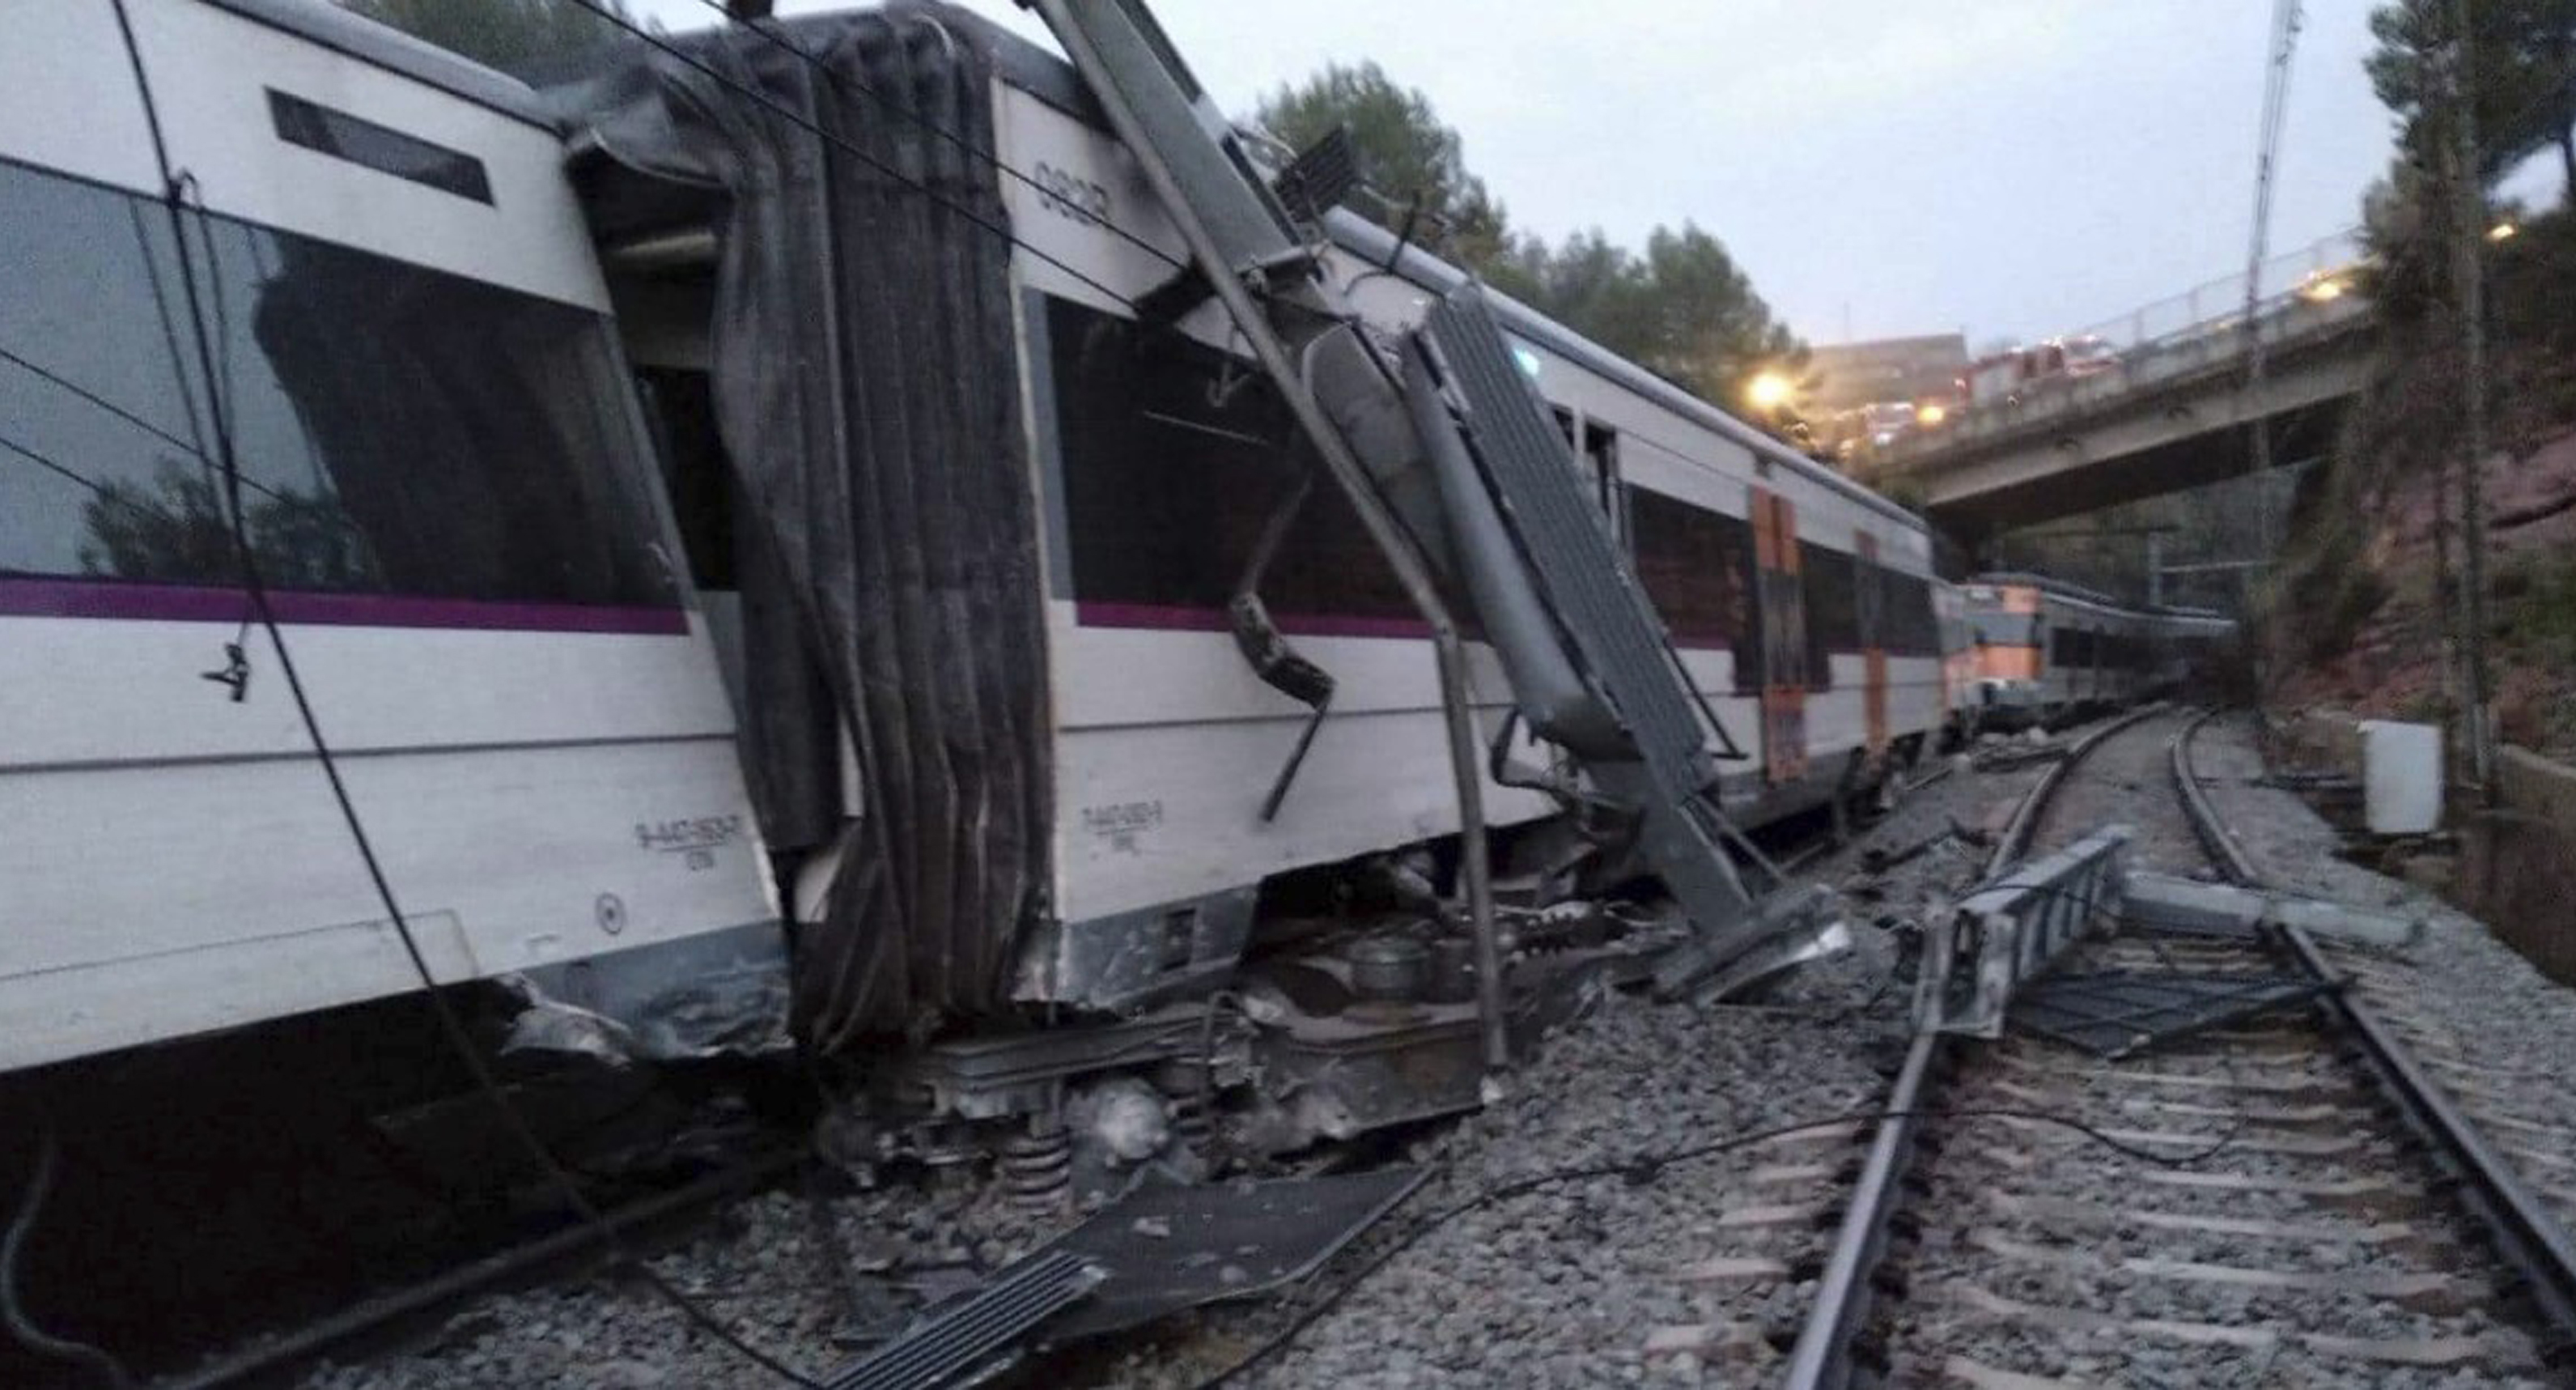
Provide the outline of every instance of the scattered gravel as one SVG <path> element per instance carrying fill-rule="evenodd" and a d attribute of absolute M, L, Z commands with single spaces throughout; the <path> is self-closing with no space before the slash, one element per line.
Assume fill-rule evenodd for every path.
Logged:
<path fill-rule="evenodd" d="M 1558 1168 L 1668 1151 L 1875 1104 L 1900 1053 L 1907 986 L 1893 974 L 1910 926 L 1977 876 L 1983 836 L 2037 774 L 2036 766 L 1984 776 L 1961 768 L 1922 787 L 1843 847 L 1800 868 L 1845 890 L 1856 950 L 1798 974 L 1756 1004 L 1697 1009 L 1622 995 L 1557 1032 L 1489 1108 L 1417 1143 L 1410 1157 L 1437 1167 L 1432 1181 L 1292 1299 L 1207 1309 L 1119 1343 L 1060 1355 L 1020 1373 L 1026 1385 L 1189 1386 L 1225 1369 L 1419 1220 L 1491 1187 Z M 1260 1385 L 1560 1385 L 1691 1380 L 1722 1357 L 1762 1365 L 1779 1354 L 1769 1343 L 1690 1346 L 1648 1354 L 1683 1329 L 1759 1328 L 1785 1346 L 1802 1320 L 1813 1286 L 1789 1280 L 1689 1280 L 1687 1268 L 1723 1255 L 1795 1260 L 1830 1240 L 1838 1168 L 1857 1136 L 1831 1132 L 1668 1168 L 1653 1183 L 1587 1179 L 1466 1214 L 1392 1260 L 1250 1380 Z M 628 1281 L 605 1277 L 483 1299 L 414 1351 L 312 1376 L 313 1390 L 448 1390 L 487 1386 L 763 1386 L 775 1381 Z M 655 1261 L 656 1269 L 766 1351 L 808 1374 L 851 1358 L 852 1302 L 828 1272 L 807 1201 L 779 1192 L 734 1204 L 710 1230 Z M 941 1194 L 907 1186 L 832 1202 L 842 1242 L 861 1270 L 886 1283 L 941 1267 L 992 1269 L 1052 1233 L 982 1189 Z M 1747 1229 L 1718 1224 L 1727 1212 L 1764 1205 L 1815 1206 L 1821 1217 Z"/>
<path fill-rule="evenodd" d="M 1559 1169 L 1669 1151 L 1875 1104 L 1901 1051 L 1909 981 L 1897 968 L 1912 929 L 1977 879 L 1988 839 L 2042 768 L 2036 761 L 1979 773 L 1963 758 L 1845 846 L 1799 868 L 1844 890 L 1856 951 L 1798 974 L 1756 1003 L 1696 1009 L 1621 995 L 1559 1031 L 1486 1110 L 1415 1140 L 1409 1157 L 1436 1170 L 1417 1195 L 1289 1298 L 1202 1310 L 1128 1339 L 1057 1355 L 1016 1373 L 1021 1386 L 1191 1387 L 1234 1364 L 1426 1218 L 1498 1185 Z M 1472 1210 L 1397 1254 L 1242 1383 L 1261 1386 L 1566 1386 L 1760 1381 L 1768 1377 L 1805 1316 L 1861 1128 L 1661 1168 L 1653 1180 L 1586 1179 Z M 848 1361 L 857 1328 L 913 1305 L 901 1283 L 989 1271 L 1052 1234 L 984 1188 L 896 1187 L 829 1203 L 841 1245 L 862 1273 L 862 1301 L 830 1269 L 806 1200 L 779 1192 L 743 1201 L 655 1268 L 766 1350 L 808 1374 Z M 2251 853 L 2283 881 L 2362 903 L 2424 911 L 2435 933 L 2407 962 L 2360 963 L 2416 988 L 2409 1024 L 2453 1034 L 2491 1070 L 2466 1074 L 2498 1112 L 2576 1136 L 2576 1101 L 2556 1079 L 2576 1072 L 2576 1005 L 2477 925 L 2419 892 L 2332 858 L 2333 832 L 2288 793 L 2247 784 L 2261 770 L 2242 727 L 2217 724 L 2200 737 L 2200 770 Z M 479 1301 L 415 1351 L 313 1376 L 316 1390 L 445 1390 L 481 1386 L 754 1387 L 776 1382 L 628 1282 L 604 1276 Z M 2137 1384 L 2484 1384 L 2473 1376 L 2323 1360 L 2297 1347 L 2245 1353 L 2221 1376 L 2207 1350 L 2120 1335 L 2050 1332 L 1982 1316 L 1977 1359 L 2026 1372 Z M 2115 738 L 2070 779 L 2043 845 L 2119 818 L 2139 827 L 2132 863 L 2182 872 L 2207 872 L 2166 785 L 2165 744 L 2183 716 L 2167 713 Z M 2137 1173 L 2064 1135 L 1989 1124 L 1960 1131 L 1940 1158 L 1938 1210 L 1980 1208 L 2008 1184 L 2113 1204 L 2142 1190 Z M 2272 1309 L 2261 1295 L 2179 1302 L 2161 1286 L 2045 1267 L 1992 1294 L 2145 1316 L 2258 1318 Z M 2238 1049 L 2236 1075 L 2282 1086 L 2258 1103 L 2295 1106 L 2348 1088 L 2307 1061 Z M 2476 1316 L 2325 1300 L 2349 1330 L 2391 1337 L 2479 1329 Z M 2220 1214 L 2314 1217 L 2302 1202 L 2258 1194 L 2175 1191 L 2162 1206 Z M 2001 1049 L 2000 1081 L 2045 1089 L 2069 1054 L 2019 1043 Z M 2172 1253 L 2172 1244 L 2116 1228 L 2070 1250 L 2083 1257 Z M 1919 1284 L 1900 1317 L 1960 1321 L 1935 1280 Z M 2132 1114 L 2134 1097 L 2102 1093 L 2105 1115 L 2171 1129 L 2195 1122 Z M 2385 1252 L 2305 1252 L 2311 1268 L 2363 1268 Z M 2180 1248 L 2214 1263 L 2240 1252 L 2228 1237 L 2197 1237 Z M 2358 1172 L 2398 1162 L 2369 1145 L 2344 1159 Z M 2039 1238 L 2009 1219 L 1956 1225 Z M 2251 1153 L 2250 1169 L 2304 1161 Z"/>
<path fill-rule="evenodd" d="M 2257 783 L 2264 769 L 2248 718 L 2232 717 L 2209 724 L 2195 743 L 2196 765 L 2216 805 L 2262 873 L 2281 885 L 2364 906 L 2418 915 L 2427 925 L 2426 937 L 2385 970 L 2373 970 L 2373 997 L 2422 1031 L 2415 1045 L 2464 1105 L 2512 1155 L 2565 1221 L 2576 1222 L 2576 1086 L 2576 991 L 2551 981 L 2477 920 L 2416 885 L 2382 875 L 2337 857 L 2338 833 L 2292 792 Z M 2350 951 L 2340 957 L 2359 971 L 2387 957 Z"/>

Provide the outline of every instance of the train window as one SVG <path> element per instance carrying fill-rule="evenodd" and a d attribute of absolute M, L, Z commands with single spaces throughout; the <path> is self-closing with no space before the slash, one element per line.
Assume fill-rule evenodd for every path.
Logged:
<path fill-rule="evenodd" d="M 1266 521 L 1292 496 L 1308 466 L 1285 446 L 1292 433 L 1285 411 L 1264 381 L 1243 378 L 1220 352 L 1174 331 L 1145 326 L 1060 299 L 1049 299 L 1047 312 L 1073 596 L 1081 604 L 1123 608 L 1122 622 L 1221 627 L 1223 610 L 1246 570 Z M 1285 627 L 1357 620 L 1370 633 L 1419 617 L 1337 488 L 1318 476 L 1259 588 L 1267 605 Z M 1209 388 L 1223 377 L 1235 383 L 1223 394 Z"/>
<path fill-rule="evenodd" d="M 1806 615 L 1807 678 L 1810 689 L 1830 688 L 1830 656 L 1835 653 L 1856 653 L 1862 650 L 1855 558 L 1848 553 L 1800 540 L 1799 546 Z"/>
<path fill-rule="evenodd" d="M 1632 519 L 1627 515 L 1626 491 L 1622 484 L 1616 432 L 1586 419 L 1582 432 L 1582 453 L 1584 464 L 1594 483 L 1596 501 L 1608 521 L 1613 537 L 1624 539 L 1631 534 Z"/>
<path fill-rule="evenodd" d="M 484 163 L 475 157 L 317 103 L 271 89 L 267 92 L 274 130 L 285 142 L 488 205 L 494 201 Z"/>
<path fill-rule="evenodd" d="M 2004 612 L 1997 610 L 1979 610 L 1967 615 L 1976 642 L 2001 646 L 2030 646 L 2036 644 L 2040 631 L 2038 618 L 2033 614 Z"/>
<path fill-rule="evenodd" d="M 1892 656 L 1938 656 L 1944 650 L 1942 626 L 1933 609 L 1931 584 L 1924 577 L 1878 566 L 1882 603 L 1880 645 Z"/>
<path fill-rule="evenodd" d="M 190 222 L 224 403 L 242 483 L 242 527 L 274 589 L 559 604 L 676 607 L 679 593 L 649 503 L 646 449 L 604 315 L 345 247 L 207 214 Z M 0 163 L 0 317 L 9 350 L 42 370 L 0 360 L 0 417 L 19 452 L 0 451 L 0 572 L 225 587 L 237 583 L 230 511 L 218 469 L 197 453 L 195 412 L 208 395 L 183 340 L 189 315 L 166 217 L 149 199 Z"/>
<path fill-rule="evenodd" d="M 1759 680 L 1759 636 L 1753 614 L 1753 551 L 1750 528 L 1744 520 L 1704 509 L 1663 494 L 1629 486 L 1622 488 L 1633 523 L 1633 541 L 1639 578 L 1678 646 L 1731 650 L 1739 688 L 1751 689 Z"/>
<path fill-rule="evenodd" d="M 731 461 L 716 430 L 710 375 L 703 370 L 644 367 L 635 376 L 659 435 L 658 450 L 663 466 L 665 484 L 693 579 L 701 589 L 734 590 L 742 587 L 737 574 L 734 523 L 734 489 Z"/>

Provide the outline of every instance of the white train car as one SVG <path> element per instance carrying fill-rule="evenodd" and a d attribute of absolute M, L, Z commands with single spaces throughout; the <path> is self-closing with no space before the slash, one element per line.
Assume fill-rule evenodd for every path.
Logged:
<path fill-rule="evenodd" d="M 1976 576 L 1961 587 L 1975 670 L 1974 718 L 1982 726 L 2008 729 L 2061 720 L 2089 710 L 2115 707 L 2180 687 L 2236 630 L 2232 619 L 2199 610 L 2137 606 L 2050 577 L 2013 573 Z"/>
<path fill-rule="evenodd" d="M 743 518 L 756 516 L 821 605 L 908 612 L 951 599 L 956 617 L 864 651 L 816 686 L 852 691 L 855 777 L 770 817 L 779 848 L 813 852 L 805 900 L 825 941 L 843 830 L 873 820 L 898 884 L 864 889 L 904 919 L 911 942 L 848 948 L 905 956 L 849 969 L 836 1009 L 926 1007 L 890 978 L 930 981 L 927 1007 L 990 1011 L 1004 1003 L 1133 1012 L 1237 970 L 1263 885 L 1286 874 L 1453 837 L 1458 827 L 1428 632 L 1329 483 L 1295 503 L 1304 473 L 1279 403 L 1238 351 L 1218 306 L 1189 296 L 1182 239 L 1063 61 L 962 11 L 911 7 L 789 20 L 767 35 L 735 31 L 563 93 L 581 154 L 575 176 L 602 242 L 621 319 L 671 440 L 679 495 L 733 498 L 731 527 L 691 531 L 691 563 L 710 590 L 744 574 Z M 1918 751 L 1942 722 L 1941 653 L 1920 520 L 1527 309 L 1504 305 L 1505 327 L 1727 737 L 1746 757 L 1724 781 L 1725 804 L 1744 822 L 1815 806 Z M 1370 225 L 1335 213 L 1329 263 L 1372 324 L 1402 327 L 1460 274 Z M 1328 714 L 1263 680 L 1233 633 L 1235 602 L 1256 570 L 1260 602 L 1303 659 L 1331 676 Z M 835 553 L 871 544 L 814 534 L 815 491 L 846 486 L 902 507 L 900 532 L 871 532 L 895 564 L 863 574 Z M 746 584 L 745 688 L 777 690 L 844 651 L 763 657 L 755 616 L 780 604 Z M 947 826 L 961 807 L 1016 836 L 970 886 L 949 877 Z M 1491 650 L 1470 647 L 1479 719 L 1489 736 L 1503 726 L 1510 693 Z M 1491 825 L 1528 825 L 1561 808 L 1519 784 L 1483 788 Z M 775 169 L 830 170 L 817 206 L 795 210 L 776 195 Z M 752 698 L 755 747 L 772 717 L 811 749 L 818 725 L 804 709 L 769 712 Z M 943 777 L 923 780 L 914 750 L 934 746 Z"/>
<path fill-rule="evenodd" d="M 271 608 L 421 950 L 444 982 L 514 975 L 631 1024 L 642 1051 L 690 1052 L 708 988 L 782 968 L 782 932 L 705 615 L 671 557 L 677 550 L 558 137 L 528 89 L 311 0 L 29 0 L 8 6 L 0 56 L 0 545 L 0 1073 L 416 990 L 416 973 L 361 862 L 244 585 L 235 520 L 271 592 Z M 239 468 L 240 514 L 227 508 L 218 407 Z"/>

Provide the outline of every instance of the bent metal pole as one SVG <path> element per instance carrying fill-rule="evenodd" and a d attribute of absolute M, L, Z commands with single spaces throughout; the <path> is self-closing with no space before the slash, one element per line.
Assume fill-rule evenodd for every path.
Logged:
<path fill-rule="evenodd" d="M 1034 0 L 1034 6 L 1085 79 L 1117 136 L 1133 155 L 1179 231 L 1211 290 L 1240 329 L 1264 373 L 1270 377 L 1414 607 L 1431 629 L 1460 823 L 1461 863 L 1475 948 L 1483 1057 L 1489 1070 L 1509 1063 L 1509 1043 L 1502 993 L 1500 945 L 1495 920 L 1477 738 L 1472 725 L 1466 668 L 1459 629 L 1432 580 L 1427 562 L 1378 493 L 1349 444 L 1320 408 L 1251 292 L 1192 209 L 1175 174 L 1116 84 L 1093 76 L 1110 69 L 1085 23 L 1072 13 L 1071 0 Z"/>

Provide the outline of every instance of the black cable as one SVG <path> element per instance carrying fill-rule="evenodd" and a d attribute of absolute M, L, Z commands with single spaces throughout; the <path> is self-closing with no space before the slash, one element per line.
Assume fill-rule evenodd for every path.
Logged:
<path fill-rule="evenodd" d="M 208 373 L 210 425 L 218 460 L 231 486 L 236 548 L 251 607 L 268 636 L 305 731 L 377 897 L 395 927 L 448 1045 L 519 1145 L 527 1151 L 574 1214 L 592 1227 L 613 1256 L 699 1328 L 784 1381 L 812 1390 L 820 1386 L 753 1345 L 715 1319 L 641 1259 L 591 1201 L 506 1094 L 429 965 L 366 830 L 285 641 L 245 532 L 238 504 L 238 470 L 220 393 L 213 385 L 214 354 L 187 244 L 180 194 L 181 181 L 172 164 L 126 0 L 115 0 L 115 8 L 165 187 L 165 203 L 181 253 L 179 267 L 201 371 Z"/>
<path fill-rule="evenodd" d="M 602 7 L 602 0 L 574 0 L 597 17 L 809 133 L 825 143 L 1058 270 L 1141 316 L 1134 300 L 1060 258 L 1019 239 L 1005 223 L 997 223 L 976 210 L 941 196 L 936 190 L 819 125 L 744 82 L 725 73 L 666 38 Z"/>
<path fill-rule="evenodd" d="M 749 31 L 794 55 L 823 75 L 827 83 L 854 88 L 884 109 L 948 143 L 1047 199 L 1058 199 L 1058 195 L 1036 179 L 953 130 L 889 99 L 872 85 L 826 63 L 819 56 L 789 40 L 772 21 L 751 20 L 732 24 L 733 28 Z M 1191 269 L 1188 259 L 1176 256 L 1104 216 L 1091 214 L 1088 220 L 1178 272 Z M 731 21 L 732 13 L 725 0 L 697 0 L 704 8 Z"/>
<path fill-rule="evenodd" d="M 111 502 L 143 516 L 183 526 L 182 519 L 146 502 L 139 502 L 86 475 L 4 435 L 0 435 L 0 449 L 16 455 L 87 490 L 103 501 Z"/>
<path fill-rule="evenodd" d="M 94 1369 L 104 1381 L 120 1390 L 134 1385 L 134 1378 L 121 1361 L 100 1347 L 50 1334 L 36 1324 L 25 1310 L 17 1284 L 17 1271 L 24 1244 L 35 1225 L 52 1188 L 59 1157 L 57 1137 L 50 1123 L 40 1123 L 35 1167 L 21 1205 L 0 1242 L 0 1318 L 19 1341 L 37 1353 L 59 1360 L 75 1361 Z"/>
<path fill-rule="evenodd" d="M 1779 1137 L 1857 1123 L 1877 1123 L 1900 1118 L 2020 1118 L 2061 1126 L 2125 1156 L 2167 1167 L 2188 1167 L 2205 1161 L 2235 1143 L 2233 1131 L 2199 1150 L 2179 1156 L 2158 1154 L 2115 1138 L 2090 1125 L 2050 1111 L 2019 1107 L 1929 1107 L 1903 1110 L 1863 1109 L 1767 1128 L 1662 1153 L 1564 1167 L 1504 1183 L 1444 1208 L 1395 1237 L 1337 1286 L 1232 1365 L 1198 1383 L 1198 1390 L 1217 1390 L 1277 1355 L 1349 1294 L 1409 1248 L 1453 1220 L 1485 1207 L 1574 1181 L 1619 1175 L 1635 1186 L 1654 1182 L 1672 1165 L 1727 1153 Z"/>
<path fill-rule="evenodd" d="M 13 364 L 106 412 L 188 453 L 192 457 L 202 458 L 205 452 L 194 442 L 184 439 L 45 367 L 0 344 L 0 360 Z"/>

